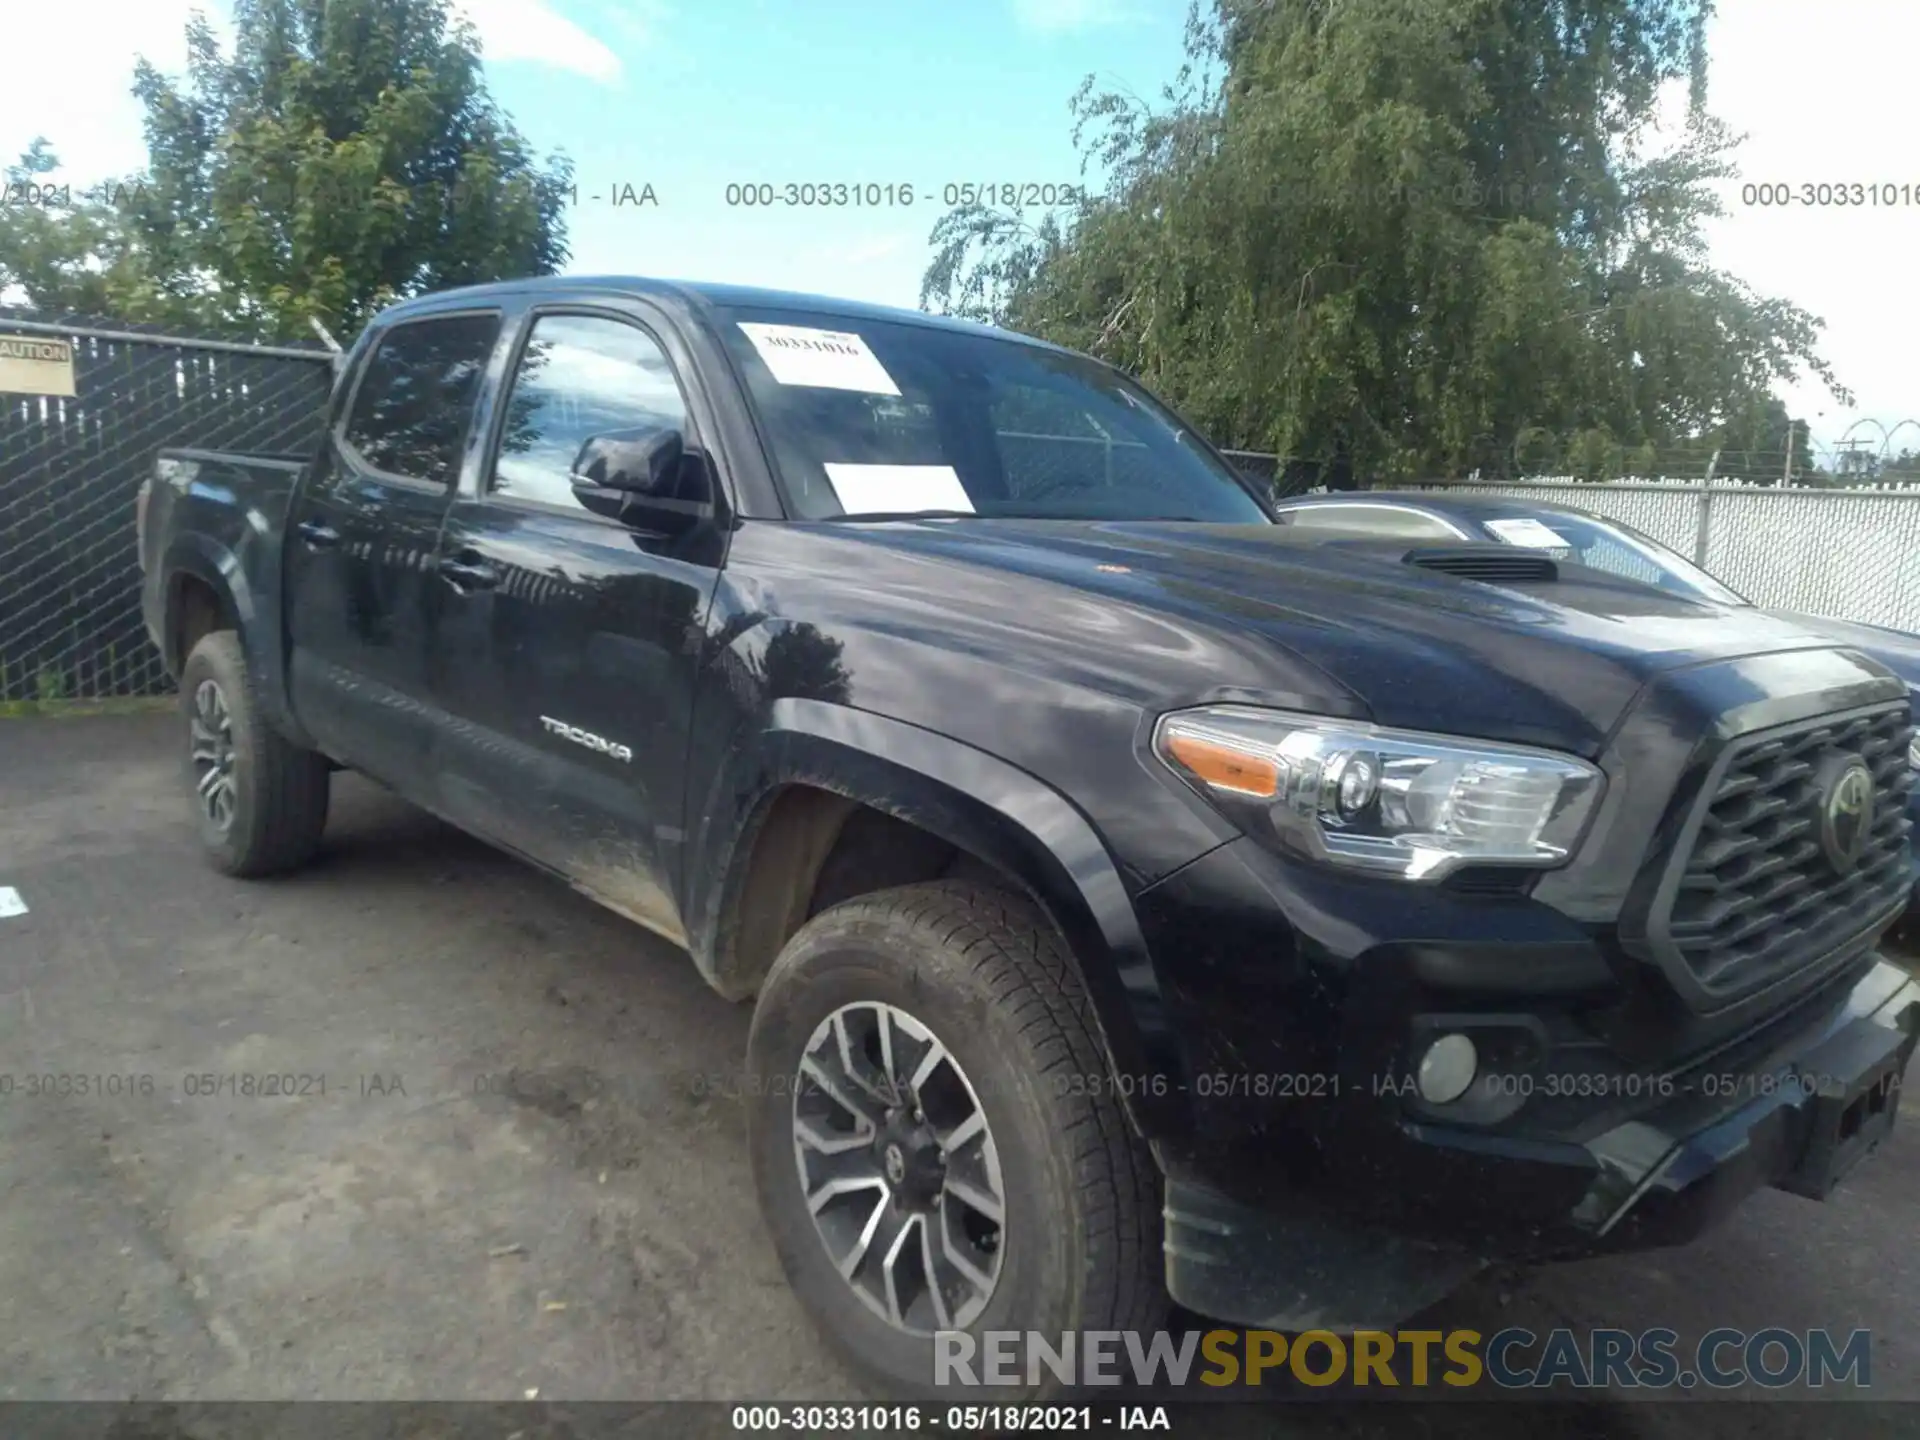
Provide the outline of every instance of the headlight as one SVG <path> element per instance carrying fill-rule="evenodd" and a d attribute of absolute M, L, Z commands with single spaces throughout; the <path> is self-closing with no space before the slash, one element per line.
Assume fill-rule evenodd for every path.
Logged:
<path fill-rule="evenodd" d="M 1168 714 L 1157 724 L 1153 744 L 1160 758 L 1230 812 L 1254 825 L 1269 823 L 1281 839 L 1333 864 L 1414 880 L 1435 880 L 1470 862 L 1552 868 L 1570 857 L 1605 786 L 1595 766 L 1558 753 L 1251 707 L 1217 706 Z"/>

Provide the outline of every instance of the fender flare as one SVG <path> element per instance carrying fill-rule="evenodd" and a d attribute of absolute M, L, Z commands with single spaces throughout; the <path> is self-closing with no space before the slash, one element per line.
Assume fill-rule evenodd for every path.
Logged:
<path fill-rule="evenodd" d="M 1158 977 L 1119 869 L 1091 824 L 1065 797 L 1031 774 L 970 745 L 908 723 L 824 701 L 788 698 L 776 702 L 747 764 L 716 776 L 714 785 L 744 803 L 727 804 L 718 794 L 689 838 L 687 875 L 695 887 L 703 874 L 718 880 L 689 895 L 693 953 L 709 981 L 727 992 L 720 954 L 726 943 L 728 919 L 746 883 L 759 831 L 777 796 L 794 783 L 837 794 L 925 829 L 1011 877 L 1044 909 L 1065 937 L 1095 1010 L 1111 1074 L 1087 1080 L 1116 1090 L 1135 1129 L 1150 1139 L 1184 1134 L 1191 1124 L 1184 1069 Z M 730 830 L 718 817 L 739 816 Z"/>
<path fill-rule="evenodd" d="M 202 534 L 187 530 L 174 534 L 160 563 L 161 648 L 168 672 L 178 678 L 188 657 L 176 651 L 175 628 L 179 578 L 190 576 L 213 588 L 224 610 L 233 620 L 253 682 L 253 693 L 272 724 L 295 743 L 311 748 L 312 742 L 294 718 L 288 698 L 277 604 L 264 613 L 240 557 L 230 548 Z"/>

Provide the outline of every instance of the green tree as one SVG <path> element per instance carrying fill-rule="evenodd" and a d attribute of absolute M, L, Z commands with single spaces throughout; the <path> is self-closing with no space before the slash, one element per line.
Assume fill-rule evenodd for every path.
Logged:
<path fill-rule="evenodd" d="M 1805 483 L 1819 466 L 1808 422 L 1790 417 L 1785 405 L 1770 395 L 1760 400 L 1744 415 L 1721 428 L 1714 437 L 1721 456 L 1715 475 L 1729 479 L 1774 485 L 1789 477 L 1793 483 Z"/>
<path fill-rule="evenodd" d="M 1889 458 L 1881 469 L 1880 478 L 1883 483 L 1909 485 L 1920 483 L 1920 454 L 1904 446 L 1897 455 Z"/>
<path fill-rule="evenodd" d="M 974 207 L 941 220 L 922 303 L 1018 327 L 1103 356 L 1143 376 L 1224 443 L 1314 459 L 1369 478 L 1510 471 L 1543 434 L 1577 473 L 1598 472 L 1708 433 L 1744 415 L 1801 366 L 1835 383 L 1814 348 L 1820 321 L 1707 265 L 1700 223 L 1720 210 L 1710 182 L 1732 175 L 1733 138 L 1705 111 L 1704 0 L 1218 0 L 1190 17 L 1187 65 L 1158 108 L 1084 84 L 1073 105 L 1085 170 L 1104 179 L 1072 212 L 1039 225 Z M 1678 84 L 1690 94 L 1689 126 L 1677 144 L 1656 150 L 1652 128 L 1661 96 Z"/>
<path fill-rule="evenodd" d="M 86 192 L 50 180 L 62 170 L 55 150 L 42 136 L 5 173 L 8 194 L 21 201 L 0 209 L 0 297 L 15 293 L 34 309 L 92 315 L 118 315 L 128 319 L 166 318 L 139 302 L 148 287 L 144 256 L 120 219 L 114 191 Z"/>
<path fill-rule="evenodd" d="M 348 339 L 378 308 L 399 297 L 451 285 L 557 270 L 566 258 L 563 211 L 573 174 L 564 156 L 539 161 L 485 89 L 477 36 L 444 0 L 235 0 L 233 54 L 225 56 L 204 15 L 189 22 L 187 73 L 173 80 L 142 59 L 132 87 L 145 109 L 149 164 L 79 225 L 80 211 L 50 214 L 32 237 L 0 228 L 0 279 L 17 282 L 39 307 L 105 310 L 132 318 L 185 318 L 211 332 L 259 337 L 308 337 L 311 317 Z M 101 257 L 113 262 L 105 278 L 93 278 Z"/>
<path fill-rule="evenodd" d="M 1660 454 L 1667 473 L 1701 479 L 1711 465 L 1714 479 L 1776 485 L 1788 477 L 1795 485 L 1826 484 L 1830 479 L 1822 469 L 1808 421 L 1791 417 L 1785 405 L 1771 394 L 1762 394 L 1718 425 Z"/>

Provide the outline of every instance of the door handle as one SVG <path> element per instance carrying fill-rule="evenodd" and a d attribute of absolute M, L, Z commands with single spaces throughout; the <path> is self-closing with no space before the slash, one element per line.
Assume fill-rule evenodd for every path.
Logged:
<path fill-rule="evenodd" d="M 317 519 L 308 519 L 297 524 L 296 532 L 309 547 L 316 550 L 332 548 L 340 542 L 341 536 L 339 531 Z"/>
<path fill-rule="evenodd" d="M 438 564 L 439 573 L 455 588 L 463 591 L 490 589 L 498 582 L 498 573 L 494 566 L 470 551 L 441 559 Z"/>

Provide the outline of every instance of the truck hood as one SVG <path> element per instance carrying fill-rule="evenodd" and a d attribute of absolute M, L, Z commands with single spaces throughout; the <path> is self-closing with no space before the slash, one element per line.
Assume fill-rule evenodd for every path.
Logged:
<path fill-rule="evenodd" d="M 1920 690 L 1920 636 L 1873 625 L 1779 609 L 1769 609 L 1765 613 L 1822 637 L 1832 644 L 1859 650 L 1888 667 L 1913 689 Z"/>
<path fill-rule="evenodd" d="M 879 548 L 961 565 L 999 577 L 983 583 L 1000 645 L 1010 644 L 1006 614 L 1016 611 L 1055 664 L 1081 659 L 1085 669 L 1124 669 L 1130 690 L 1154 692 L 1166 704 L 1235 697 L 1251 703 L 1327 703 L 1384 723 L 1595 753 L 1641 691 L 1663 673 L 1736 657 L 1784 651 L 1834 649 L 1836 641 L 1762 610 L 1697 602 L 1575 567 L 1558 580 L 1499 586 L 1417 568 L 1401 559 L 1413 542 L 1351 546 L 1295 537 L 1286 527 L 1187 523 L 928 519 L 846 526 L 842 532 Z M 872 597 L 889 588 L 889 566 L 877 557 L 864 571 Z M 1061 586 L 1110 603 L 1068 603 Z M 1207 643 L 1224 633 L 1262 643 Z M 954 628 L 966 627 L 968 606 L 955 606 Z M 1212 662 L 1208 673 L 1196 674 L 1193 656 Z"/>

